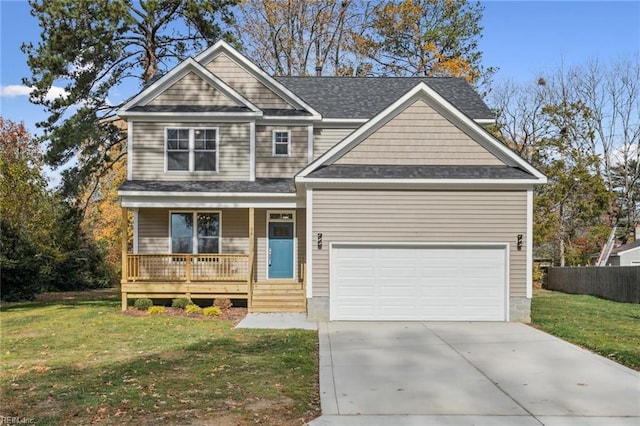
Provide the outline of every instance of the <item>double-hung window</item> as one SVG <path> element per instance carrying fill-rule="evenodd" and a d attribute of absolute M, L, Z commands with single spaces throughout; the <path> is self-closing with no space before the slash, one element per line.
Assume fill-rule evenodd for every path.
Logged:
<path fill-rule="evenodd" d="M 212 172 L 218 171 L 218 128 L 166 128 L 166 145 L 167 171 Z"/>
<path fill-rule="evenodd" d="M 172 253 L 200 254 L 205 253 L 219 253 L 220 247 L 220 212 L 172 212 L 170 220 L 171 248 Z"/>
<path fill-rule="evenodd" d="M 290 131 L 286 130 L 274 130 L 272 137 L 272 145 L 273 143 L 272 152 L 272 156 L 290 156 L 291 148 L 291 138 Z"/>

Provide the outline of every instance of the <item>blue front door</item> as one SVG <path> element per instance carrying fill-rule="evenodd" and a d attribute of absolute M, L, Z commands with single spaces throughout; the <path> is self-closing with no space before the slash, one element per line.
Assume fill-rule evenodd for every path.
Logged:
<path fill-rule="evenodd" d="M 292 222 L 269 222 L 268 267 L 268 279 L 281 278 L 290 279 L 294 277 L 294 255 L 293 232 L 294 227 Z"/>

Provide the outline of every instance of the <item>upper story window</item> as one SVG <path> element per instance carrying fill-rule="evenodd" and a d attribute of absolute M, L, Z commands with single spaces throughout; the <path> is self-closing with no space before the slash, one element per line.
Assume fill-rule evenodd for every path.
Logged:
<path fill-rule="evenodd" d="M 274 130 L 272 138 L 273 144 L 272 152 L 273 156 L 290 156 L 291 148 L 291 138 L 290 131 L 286 130 Z"/>
<path fill-rule="evenodd" d="M 218 170 L 218 128 L 166 128 L 166 147 L 167 171 L 187 171 L 191 172 L 198 171 L 214 172 Z"/>

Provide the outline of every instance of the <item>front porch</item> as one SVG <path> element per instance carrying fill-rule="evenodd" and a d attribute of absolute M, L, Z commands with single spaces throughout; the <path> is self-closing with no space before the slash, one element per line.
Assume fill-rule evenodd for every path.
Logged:
<path fill-rule="evenodd" d="M 264 252 L 270 250 L 265 246 L 265 234 L 255 232 L 255 212 L 253 208 L 246 209 L 233 209 L 235 219 L 226 221 L 232 230 L 226 234 L 224 227 L 220 233 L 220 240 L 228 239 L 227 246 L 231 245 L 232 239 L 237 244 L 238 240 L 245 240 L 246 253 L 210 253 L 196 254 L 174 253 L 138 253 L 138 245 L 140 224 L 137 212 L 134 216 L 134 244 L 130 251 L 127 239 L 123 239 L 122 252 L 122 274 L 121 281 L 122 311 L 126 310 L 130 300 L 139 298 L 162 299 L 186 298 L 191 299 L 211 299 L 222 298 L 246 300 L 247 306 L 250 312 L 306 312 L 305 263 L 301 262 L 294 268 L 295 274 L 289 279 L 269 279 L 265 272 L 265 264 L 258 270 L 259 258 L 264 263 L 267 259 Z M 128 210 L 123 207 L 123 236 L 128 229 Z M 246 222 L 246 234 L 238 230 L 242 228 L 233 222 Z M 260 226 L 266 221 L 260 220 Z"/>

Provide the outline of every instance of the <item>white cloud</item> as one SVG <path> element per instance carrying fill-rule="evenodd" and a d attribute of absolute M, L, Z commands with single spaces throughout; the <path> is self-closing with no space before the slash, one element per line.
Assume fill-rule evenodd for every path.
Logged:
<path fill-rule="evenodd" d="M 32 88 L 22 85 L 9 85 L 5 86 L 0 86 L 0 96 L 6 97 L 28 96 L 32 90 Z"/>
<path fill-rule="evenodd" d="M 34 88 L 23 85 L 9 85 L 5 86 L 0 86 L 0 97 L 6 97 L 11 98 L 21 96 L 29 96 L 33 89 Z M 68 94 L 64 88 L 56 86 L 52 86 L 48 92 L 46 96 L 46 100 L 53 100 L 59 97 L 66 97 Z"/>

